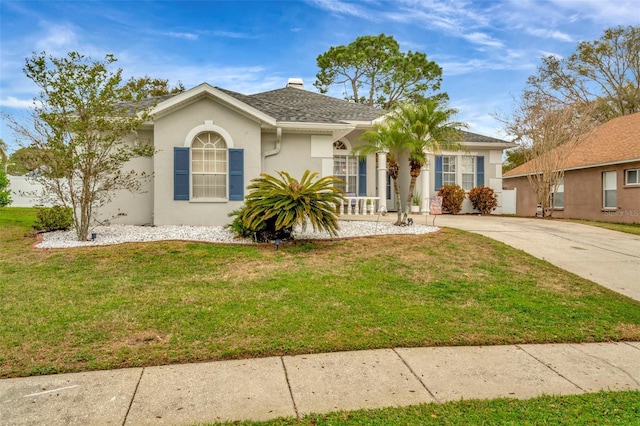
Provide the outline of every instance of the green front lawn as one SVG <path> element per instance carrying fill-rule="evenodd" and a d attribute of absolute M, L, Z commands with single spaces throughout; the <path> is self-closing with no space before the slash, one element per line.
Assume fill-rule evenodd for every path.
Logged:
<path fill-rule="evenodd" d="M 358 425 L 449 425 L 453 426 L 482 425 L 514 425 L 640 425 L 640 391 L 628 391 L 626 392 L 605 392 L 581 395 L 561 396 L 544 396 L 528 400 L 503 399 L 458 401 L 441 404 L 430 403 L 407 407 L 355 411 L 306 416 L 300 419 L 280 419 L 264 422 L 249 422 L 231 423 L 235 425 L 287 426 Z"/>
<path fill-rule="evenodd" d="M 576 219 L 571 219 L 570 221 L 583 224 L 594 226 L 616 231 L 623 232 L 635 235 L 640 235 L 640 223 L 631 224 L 608 222 L 592 221 Z"/>
<path fill-rule="evenodd" d="M 34 217 L 30 209 L 1 208 L 0 219 L 0 378 L 75 371 L 223 359 L 404 346 L 459 345 L 626 340 L 640 340 L 640 304 L 503 244 L 478 235 L 450 229 L 422 236 L 382 236 L 344 240 L 288 243 L 277 252 L 272 245 L 243 246 L 180 242 L 165 242 L 57 250 L 33 250 L 34 237 L 27 234 Z"/>

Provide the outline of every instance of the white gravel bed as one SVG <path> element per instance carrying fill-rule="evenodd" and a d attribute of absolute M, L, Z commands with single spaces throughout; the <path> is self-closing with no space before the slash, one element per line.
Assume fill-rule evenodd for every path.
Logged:
<path fill-rule="evenodd" d="M 110 225 L 93 227 L 90 232 L 94 232 L 98 235 L 95 240 L 83 242 L 77 241 L 75 231 L 57 231 L 42 234 L 42 241 L 35 246 L 39 248 L 64 248 L 107 245 L 119 244 L 129 242 L 146 242 L 168 240 L 178 240 L 244 244 L 253 243 L 249 240 L 236 238 L 233 233 L 221 226 L 174 226 L 170 225 L 156 226 Z M 338 238 L 366 236 L 389 234 L 424 234 L 437 231 L 438 227 L 415 224 L 411 226 L 395 226 L 390 222 L 348 221 L 339 221 L 339 233 Z M 313 231 L 312 226 L 308 226 L 306 232 L 296 229 L 293 236 L 297 239 L 327 239 L 332 238 L 327 232 L 317 233 Z"/>

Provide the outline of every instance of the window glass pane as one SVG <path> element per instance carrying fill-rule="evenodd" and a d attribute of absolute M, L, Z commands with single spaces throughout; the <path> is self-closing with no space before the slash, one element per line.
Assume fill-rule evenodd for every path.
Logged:
<path fill-rule="evenodd" d="M 462 159 L 462 163 L 461 165 L 463 174 L 464 173 L 474 173 L 475 171 L 474 172 L 475 157 L 469 156 L 463 156 Z"/>
<path fill-rule="evenodd" d="M 616 178 L 617 175 L 615 171 L 610 172 L 603 172 L 603 204 L 605 208 L 613 208 L 617 207 L 616 192 L 617 187 Z"/>
<path fill-rule="evenodd" d="M 226 143 L 222 137 L 218 134 L 213 132 L 208 132 L 197 135 L 191 145 L 192 179 L 192 198 L 227 198 L 227 155 Z"/>
<path fill-rule="evenodd" d="M 461 159 L 462 183 L 462 188 L 466 191 L 470 191 L 474 187 L 475 173 L 475 157 L 469 156 L 462 156 Z"/>
<path fill-rule="evenodd" d="M 451 185 L 456 184 L 456 156 L 443 156 L 443 185 Z"/>
<path fill-rule="evenodd" d="M 334 176 L 345 181 L 347 185 L 341 184 L 335 185 L 348 193 L 353 193 L 357 192 L 358 157 L 353 156 L 334 155 Z"/>
<path fill-rule="evenodd" d="M 466 191 L 470 191 L 474 186 L 474 175 L 472 174 L 463 174 L 462 177 L 462 188 Z"/>
<path fill-rule="evenodd" d="M 611 208 L 613 208 L 617 206 L 616 194 L 616 190 L 606 190 L 605 193 L 605 202 L 604 207 Z"/>
<path fill-rule="evenodd" d="M 355 189 L 356 187 L 357 189 L 356 180 L 356 176 L 348 176 L 347 180 L 348 184 L 349 192 L 356 192 Z"/>
<path fill-rule="evenodd" d="M 345 175 L 346 173 L 346 160 L 344 156 L 335 156 L 334 159 L 334 174 L 338 175 Z"/>
<path fill-rule="evenodd" d="M 640 169 L 637 169 L 633 170 L 627 170 L 626 173 L 626 183 L 629 184 L 636 184 L 640 183 Z"/>
<path fill-rule="evenodd" d="M 553 207 L 556 208 L 563 208 L 564 206 L 564 192 L 559 192 L 553 195 Z"/>
<path fill-rule="evenodd" d="M 613 172 L 606 172 L 602 175 L 604 175 L 604 189 L 616 189 L 616 173 L 615 171 Z"/>
<path fill-rule="evenodd" d="M 443 173 L 443 185 L 451 185 L 455 184 L 455 174 L 453 173 Z"/>

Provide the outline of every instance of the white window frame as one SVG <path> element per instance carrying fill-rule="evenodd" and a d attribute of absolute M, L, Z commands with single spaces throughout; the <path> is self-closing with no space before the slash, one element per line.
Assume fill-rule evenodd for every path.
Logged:
<path fill-rule="evenodd" d="M 617 209 L 617 171 L 608 171 L 602 173 L 603 205 L 603 209 Z M 615 205 L 609 205 L 607 195 L 613 195 L 613 200 Z"/>
<path fill-rule="evenodd" d="M 343 189 L 348 194 L 358 194 L 359 164 L 359 157 L 350 154 L 351 150 L 350 145 L 347 141 L 340 140 L 333 143 L 333 162 L 334 160 L 333 173 L 334 177 L 341 179 L 345 181 L 345 185 L 335 185 Z M 338 169 L 343 163 L 345 169 L 339 170 Z M 349 182 L 349 178 L 353 178 L 353 186 Z"/>
<path fill-rule="evenodd" d="M 559 210 L 564 209 L 564 177 L 560 177 L 557 187 L 556 191 L 552 183 L 550 190 L 550 204 L 553 209 Z M 563 194 L 560 198 L 560 202 L 558 202 L 558 194 Z"/>
<path fill-rule="evenodd" d="M 460 185 L 467 193 L 476 186 L 476 168 L 477 156 L 470 156 L 460 156 L 460 170 L 461 176 Z M 471 186 L 468 188 L 465 187 L 465 175 L 468 179 L 469 175 L 471 176 Z M 470 160 L 470 164 L 465 164 L 466 160 Z M 469 166 L 471 167 L 471 171 L 465 169 Z"/>
<path fill-rule="evenodd" d="M 452 185 L 457 184 L 457 169 L 456 165 L 458 156 L 454 155 L 442 155 L 442 185 Z"/>
<path fill-rule="evenodd" d="M 625 185 L 630 185 L 634 186 L 636 185 L 640 185 L 640 168 L 635 168 L 637 169 L 629 169 L 625 170 Z M 631 173 L 632 171 L 634 175 L 635 173 L 635 181 L 630 181 L 629 177 Z"/>
<path fill-rule="evenodd" d="M 228 145 L 223 135 L 214 131 L 206 131 L 196 135 L 191 142 L 190 157 L 190 201 L 228 201 L 229 181 L 229 175 L 228 171 L 229 165 L 229 154 Z M 197 196 L 195 189 L 195 176 L 224 176 L 224 194 L 220 197 L 215 197 Z M 198 156 L 202 154 L 203 170 L 205 167 L 204 165 L 207 160 L 205 154 L 207 150 L 212 150 L 214 169 L 216 163 L 225 163 L 222 167 L 224 171 L 216 170 L 212 171 L 202 170 L 197 170 L 194 163 L 198 160 Z M 192 144 L 199 142 L 203 144 L 203 148 L 194 148 Z M 224 160 L 220 161 L 218 157 L 224 151 Z"/>

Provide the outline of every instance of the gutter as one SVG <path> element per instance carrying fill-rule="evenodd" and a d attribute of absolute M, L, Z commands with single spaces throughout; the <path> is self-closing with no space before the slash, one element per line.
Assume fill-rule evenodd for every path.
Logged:
<path fill-rule="evenodd" d="M 265 161 L 267 157 L 271 156 L 276 155 L 280 152 L 281 146 L 282 132 L 282 128 L 280 127 L 276 127 L 276 141 L 275 148 L 272 150 L 264 152 L 262 156 L 261 173 L 265 173 Z"/>

